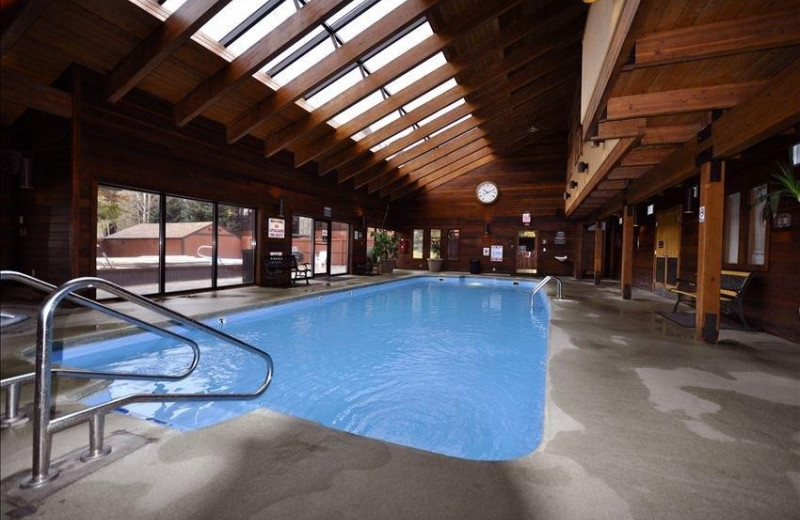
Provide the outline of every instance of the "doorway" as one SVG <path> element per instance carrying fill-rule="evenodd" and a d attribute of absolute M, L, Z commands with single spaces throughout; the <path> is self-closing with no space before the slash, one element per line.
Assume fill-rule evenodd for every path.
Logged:
<path fill-rule="evenodd" d="M 676 286 L 679 270 L 680 243 L 681 237 L 681 224 L 682 206 L 677 206 L 660 212 L 656 216 L 656 241 L 654 251 L 654 264 L 653 268 L 654 286 L 654 291 L 658 293 L 665 292 L 669 289 Z"/>
<path fill-rule="evenodd" d="M 517 237 L 516 273 L 521 274 L 537 274 L 538 268 L 538 247 L 537 240 L 538 234 L 537 230 L 524 229 L 518 230 Z"/>
<path fill-rule="evenodd" d="M 340 275 L 349 273 L 350 231 L 350 225 L 344 222 L 317 220 L 309 217 L 295 216 L 293 220 L 292 254 L 296 256 L 299 263 L 307 263 L 311 266 L 314 276 Z"/>

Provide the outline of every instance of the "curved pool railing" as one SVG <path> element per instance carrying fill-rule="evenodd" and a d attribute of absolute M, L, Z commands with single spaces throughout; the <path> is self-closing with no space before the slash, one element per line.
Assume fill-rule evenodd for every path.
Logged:
<path fill-rule="evenodd" d="M 562 300 L 562 281 L 558 277 L 552 276 L 547 276 L 538 283 L 534 288 L 531 293 L 530 298 L 530 307 L 533 308 L 536 293 L 545 286 L 548 282 L 552 281 L 556 281 L 556 293 L 557 299 Z"/>
<path fill-rule="evenodd" d="M 39 487 L 54 479 L 59 474 L 50 468 L 51 437 L 55 433 L 88 420 L 90 427 L 90 447 L 81 460 L 90 460 L 104 456 L 110 451 L 103 448 L 104 415 L 121 406 L 142 402 L 240 400 L 256 398 L 265 392 L 273 377 L 273 362 L 268 354 L 238 339 L 126 290 L 106 280 L 90 277 L 73 279 L 54 290 L 43 302 L 38 313 L 35 377 L 33 463 L 31 479 L 23 483 L 23 487 Z M 53 419 L 49 418 L 52 401 L 52 372 L 78 377 L 73 369 L 52 369 L 52 357 L 54 313 L 64 299 L 91 302 L 89 306 L 103 312 L 111 310 L 110 315 L 130 317 L 72 293 L 87 288 L 101 289 L 147 309 L 187 328 L 201 332 L 261 357 L 265 364 L 265 377 L 256 390 L 251 393 L 205 394 L 134 394 L 122 397 Z M 139 379 L 155 379 L 150 375 L 137 375 Z M 89 376 L 89 372 L 79 371 L 80 377 Z M 124 374 L 118 378 L 130 378 L 130 374 Z M 34 278 L 36 282 L 49 286 L 50 285 Z"/>

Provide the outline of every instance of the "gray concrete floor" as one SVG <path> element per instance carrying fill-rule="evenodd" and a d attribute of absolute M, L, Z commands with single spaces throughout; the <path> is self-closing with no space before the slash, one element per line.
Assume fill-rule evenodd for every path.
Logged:
<path fill-rule="evenodd" d="M 617 284 L 565 281 L 564 301 L 553 301 L 544 441 L 534 453 L 514 461 L 480 462 L 455 459 L 355 436 L 261 409 L 225 423 L 187 434 L 126 416 L 109 415 L 106 432 L 128 432 L 144 437 L 147 445 L 40 500 L 4 498 L 2 518 L 161 519 L 585 519 L 800 519 L 800 346 L 763 333 L 723 330 L 717 346 L 693 341 L 693 329 L 680 327 L 655 313 L 672 310 L 670 301 L 648 292 L 634 290 L 633 301 L 621 301 Z M 195 315 L 214 314 L 269 300 L 388 278 L 356 279 L 284 290 L 245 288 L 198 296 L 170 298 L 164 305 Z M 8 489 L 11 475 L 31 467 L 30 426 L 1 432 L 2 476 Z M 87 444 L 85 426 L 54 435 L 53 459 Z M 3 376 L 19 368 L 18 355 L 26 341 L 19 337 L 3 342 Z M 65 332 L 97 332 L 98 327 L 80 313 L 71 313 L 59 324 Z M 60 406 L 75 406 L 62 399 Z"/>

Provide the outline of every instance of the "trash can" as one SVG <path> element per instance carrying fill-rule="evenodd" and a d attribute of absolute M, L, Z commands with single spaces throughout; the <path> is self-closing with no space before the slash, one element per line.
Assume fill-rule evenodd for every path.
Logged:
<path fill-rule="evenodd" d="M 480 260 L 478 259 L 473 259 L 469 261 L 470 267 L 469 265 L 470 274 L 479 274 L 480 272 Z"/>

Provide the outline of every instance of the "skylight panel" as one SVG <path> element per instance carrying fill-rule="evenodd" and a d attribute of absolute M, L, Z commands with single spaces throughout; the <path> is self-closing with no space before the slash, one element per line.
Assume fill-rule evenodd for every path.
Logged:
<path fill-rule="evenodd" d="M 438 96 L 451 88 L 455 87 L 457 84 L 453 78 L 451 78 L 405 105 L 404 109 L 409 112 Z"/>
<path fill-rule="evenodd" d="M 308 97 L 306 100 L 308 104 L 315 108 L 322 106 L 326 103 L 363 79 L 362 73 L 358 67 L 354 67 L 344 75 L 329 85 L 312 96 Z"/>
<path fill-rule="evenodd" d="M 324 40 L 304 54 L 288 65 L 282 70 L 272 77 L 279 85 L 284 85 L 294 79 L 330 54 L 335 51 L 335 47 L 331 38 L 325 38 Z"/>
<path fill-rule="evenodd" d="M 370 131 L 374 132 L 396 120 L 400 117 L 399 112 L 395 110 L 383 118 L 375 122 L 370 126 Z"/>
<path fill-rule="evenodd" d="M 325 32 L 322 27 L 318 27 L 312 31 L 276 57 L 264 66 L 260 71 L 270 75 L 276 75 L 282 70 L 282 66 L 279 70 L 272 70 L 281 65 L 286 65 L 281 63 L 283 62 L 302 47 L 312 40 Z"/>
<path fill-rule="evenodd" d="M 463 122 L 472 117 L 471 113 L 453 122 L 430 134 L 429 137 L 433 137 L 459 124 Z"/>
<path fill-rule="evenodd" d="M 443 108 L 417 123 L 422 126 L 444 114 L 452 110 L 465 103 L 464 99 L 462 98 Z"/>
<path fill-rule="evenodd" d="M 392 11 L 404 2 L 404 0 L 382 0 L 369 8 L 355 19 L 343 27 L 337 30 L 337 34 L 343 42 L 349 41 Z M 339 17 L 328 18 L 327 24 L 332 25 L 340 18 Z M 355 6 L 362 4 L 365 0 L 352 4 Z"/>
<path fill-rule="evenodd" d="M 298 10 L 292 1 L 284 1 L 276 8 L 266 16 L 227 46 L 228 50 L 236 55 L 240 54 L 246 50 L 276 28 Z"/>
<path fill-rule="evenodd" d="M 433 32 L 429 24 L 426 22 L 421 25 L 367 60 L 364 63 L 368 70 L 374 72 L 414 47 L 426 38 L 432 35 Z"/>
<path fill-rule="evenodd" d="M 370 149 L 373 153 L 385 147 L 394 141 L 403 137 L 404 137 L 414 131 L 414 127 L 411 126 L 392 136 L 371 148 Z"/>
<path fill-rule="evenodd" d="M 336 115 L 333 119 L 335 124 L 341 125 L 349 121 L 383 101 L 383 96 L 379 90 L 374 92 L 349 108 Z"/>
<path fill-rule="evenodd" d="M 171 13 L 175 11 L 184 4 L 187 0 L 167 0 L 160 5 L 164 9 Z"/>
<path fill-rule="evenodd" d="M 201 29 L 205 34 L 217 41 L 219 41 L 240 24 L 249 16 L 254 12 L 255 8 L 259 7 L 259 3 L 248 0 L 233 0 L 224 8 L 206 23 Z M 291 3 L 291 1 L 283 3 Z"/>
<path fill-rule="evenodd" d="M 409 85 L 423 78 L 442 65 L 446 64 L 446 59 L 442 53 L 438 53 L 407 72 L 390 83 L 386 85 L 386 89 L 391 93 L 396 93 Z"/>

